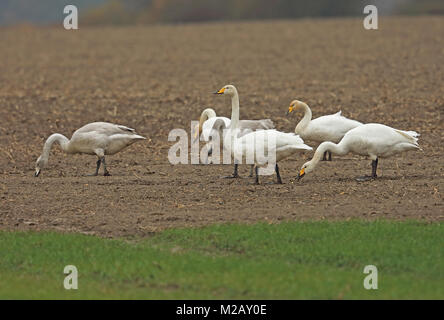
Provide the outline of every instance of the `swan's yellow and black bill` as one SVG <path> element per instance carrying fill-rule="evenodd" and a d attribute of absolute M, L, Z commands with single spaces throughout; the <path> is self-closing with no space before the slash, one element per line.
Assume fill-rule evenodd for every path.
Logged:
<path fill-rule="evenodd" d="M 293 113 L 294 107 L 292 106 L 290 106 L 286 114 L 287 115 L 289 115 L 292 111 Z"/>
<path fill-rule="evenodd" d="M 300 180 L 305 174 L 305 170 L 303 169 L 301 169 L 298 175 L 298 180 Z"/>
<path fill-rule="evenodd" d="M 225 88 L 223 88 L 218 91 L 214 93 L 216 94 L 223 94 L 225 90 Z"/>
<path fill-rule="evenodd" d="M 41 171 L 40 169 L 36 169 L 35 172 L 34 176 L 37 177 L 38 177 Z"/>

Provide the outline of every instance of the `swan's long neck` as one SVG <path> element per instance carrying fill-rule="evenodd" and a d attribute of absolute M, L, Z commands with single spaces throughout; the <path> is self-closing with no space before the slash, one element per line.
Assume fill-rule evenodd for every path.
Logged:
<path fill-rule="evenodd" d="M 42 158 L 47 159 L 49 158 L 49 154 L 52 146 L 55 142 L 59 143 L 63 151 L 68 152 L 69 152 L 69 139 L 67 138 L 63 135 L 56 133 L 57 134 L 52 134 L 46 141 L 44 145 L 42 154 Z"/>
<path fill-rule="evenodd" d="M 217 116 L 215 111 L 209 107 L 202 112 L 199 122 L 199 128 L 201 132 L 203 124 L 203 123 L 209 119 Z"/>
<path fill-rule="evenodd" d="M 231 124 L 231 129 L 234 129 L 232 130 L 238 129 L 239 125 L 239 97 L 237 92 L 235 92 L 232 97 L 232 105 Z"/>
<path fill-rule="evenodd" d="M 340 143 L 336 144 L 332 142 L 327 141 L 320 144 L 315 153 L 312 160 L 310 162 L 316 165 L 320 162 L 325 152 L 329 151 L 330 152 L 337 155 L 344 155 L 348 153 L 349 152 L 349 148 L 344 144 Z"/>
<path fill-rule="evenodd" d="M 308 105 L 303 102 L 299 102 L 298 107 L 304 111 L 304 116 L 300 122 L 297 125 L 295 129 L 296 134 L 297 133 L 306 128 L 312 119 L 312 114 L 311 110 Z"/>

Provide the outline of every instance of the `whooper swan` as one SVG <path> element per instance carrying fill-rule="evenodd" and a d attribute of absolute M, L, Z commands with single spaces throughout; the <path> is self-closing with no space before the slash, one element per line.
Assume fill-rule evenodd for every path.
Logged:
<path fill-rule="evenodd" d="M 277 162 L 301 150 L 313 150 L 310 146 L 305 145 L 302 139 L 298 136 L 292 133 L 285 133 L 277 131 L 273 129 L 250 132 L 240 137 L 238 136 L 239 126 L 239 102 L 237 90 L 233 85 L 226 85 L 216 93 L 230 95 L 232 99 L 232 109 L 231 124 L 228 132 L 224 137 L 224 148 L 228 148 L 235 161 L 245 158 L 247 154 L 254 155 L 255 173 L 255 184 L 259 184 L 258 167 L 263 167 L 270 163 L 264 163 L 258 155 L 269 155 L 274 152 L 274 163 L 273 163 L 277 178 L 277 183 L 282 183 Z"/>
<path fill-rule="evenodd" d="M 214 137 L 218 137 L 219 138 L 217 146 L 221 144 L 223 145 L 223 136 L 224 132 L 222 128 L 229 128 L 231 121 L 229 118 L 216 116 L 216 112 L 212 108 L 207 108 L 202 113 L 199 121 L 198 128 L 195 132 L 194 139 L 196 139 L 201 135 L 204 141 L 210 141 L 210 137 L 212 137 L 211 141 L 208 146 L 208 157 L 212 154 L 214 148 L 216 147 Z M 261 130 L 274 129 L 274 124 L 272 120 L 268 119 L 263 119 L 259 120 L 239 120 L 239 137 L 252 131 Z M 233 175 L 226 177 L 227 178 L 239 178 L 237 164 L 235 164 Z M 253 176 L 253 166 L 250 172 L 250 176 Z"/>
<path fill-rule="evenodd" d="M 296 110 L 300 110 L 304 111 L 304 116 L 300 122 L 297 125 L 295 129 L 295 133 L 301 136 L 302 139 L 309 140 L 321 143 L 327 141 L 338 143 L 348 131 L 362 125 L 362 123 L 354 120 L 349 119 L 341 115 L 341 110 L 335 114 L 322 116 L 312 120 L 312 114 L 311 110 L 307 104 L 299 100 L 295 100 L 291 102 L 288 110 L 287 115 Z M 323 156 L 323 160 L 327 160 L 327 152 Z M 331 153 L 328 152 L 329 155 L 328 160 L 331 161 Z"/>
<path fill-rule="evenodd" d="M 137 141 L 146 139 L 146 138 L 136 134 L 135 130 L 122 125 L 118 125 L 104 122 L 94 122 L 86 125 L 75 131 L 70 140 L 63 135 L 56 133 L 51 135 L 45 142 L 42 153 L 36 161 L 35 176 L 37 177 L 48 162 L 50 150 L 54 142 L 58 142 L 65 153 L 72 154 L 81 153 L 85 154 L 96 155 L 98 158 L 96 170 L 93 175 L 97 177 L 101 163 L 103 163 L 105 177 L 110 175 L 106 167 L 105 159 L 105 155 L 112 155 L 117 153 Z"/>
<path fill-rule="evenodd" d="M 298 175 L 299 180 L 307 173 L 313 171 L 320 160 L 322 155 L 327 151 L 340 155 L 344 155 L 350 152 L 360 155 L 369 157 L 372 161 L 372 175 L 358 178 L 357 181 L 367 181 L 377 178 L 376 172 L 379 158 L 385 158 L 403 152 L 411 150 L 416 150 L 420 149 L 417 141 L 419 134 L 413 131 L 406 131 L 398 130 L 382 124 L 371 123 L 360 126 L 347 132 L 342 140 L 337 144 L 330 142 L 324 142 L 320 144 L 315 153 L 312 160 L 305 163 L 302 167 Z"/>

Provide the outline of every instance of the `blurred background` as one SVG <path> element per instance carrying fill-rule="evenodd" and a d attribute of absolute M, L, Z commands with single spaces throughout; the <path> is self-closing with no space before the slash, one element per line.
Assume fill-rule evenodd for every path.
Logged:
<path fill-rule="evenodd" d="M 361 16 L 364 6 L 368 4 L 375 4 L 378 8 L 380 15 L 439 15 L 444 14 L 444 0 L 343 0 L 339 1 L 325 0 L 308 1 L 304 0 L 179 0 L 41 0 L 0 0 L 0 25 L 28 24 L 26 23 L 47 25 L 60 23 L 63 19 L 63 9 L 65 5 L 72 4 L 76 5 L 79 10 L 79 20 L 81 25 L 144 24 L 179 23 L 209 21 L 220 21 L 262 19 L 289 19 L 307 17 L 330 17 Z"/>

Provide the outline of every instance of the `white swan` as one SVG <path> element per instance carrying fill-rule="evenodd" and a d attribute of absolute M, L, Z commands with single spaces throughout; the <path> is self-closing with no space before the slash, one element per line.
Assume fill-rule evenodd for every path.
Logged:
<path fill-rule="evenodd" d="M 207 108 L 202 113 L 199 121 L 198 128 L 195 132 L 194 139 L 196 140 L 201 135 L 204 141 L 210 141 L 207 146 L 208 150 L 208 157 L 212 154 L 214 148 L 219 147 L 221 143 L 223 146 L 223 139 L 224 129 L 230 128 L 231 121 L 229 118 L 223 117 L 218 117 L 213 109 Z M 239 137 L 253 131 L 260 130 L 274 129 L 274 122 L 270 119 L 263 119 L 259 120 L 239 120 Z M 236 163 L 234 167 L 234 172 L 232 176 L 228 176 L 227 178 L 235 178 L 239 177 L 238 172 L 238 166 Z M 214 138 L 217 136 L 219 144 L 215 144 Z M 250 171 L 250 176 L 253 177 L 253 165 Z"/>
<path fill-rule="evenodd" d="M 208 141 L 212 131 L 220 127 L 215 127 L 216 121 L 223 121 L 225 128 L 229 128 L 231 122 L 230 118 L 217 116 L 215 111 L 211 108 L 207 108 L 202 112 L 199 120 L 198 129 L 195 134 L 194 139 L 201 135 L 205 141 Z M 274 129 L 275 127 L 273 121 L 270 119 L 263 119 L 259 120 L 239 120 L 239 132 L 240 136 L 249 132 L 257 130 L 261 130 Z"/>
<path fill-rule="evenodd" d="M 421 149 L 417 143 L 419 134 L 413 131 L 406 131 L 398 130 L 382 124 L 371 123 L 360 126 L 347 132 L 342 140 L 337 144 L 330 142 L 324 142 L 320 144 L 315 153 L 312 160 L 305 163 L 302 167 L 298 175 L 298 179 L 302 178 L 305 174 L 313 171 L 320 160 L 322 155 L 327 151 L 340 155 L 344 155 L 350 152 L 360 155 L 367 156 L 372 160 L 372 175 L 358 178 L 358 181 L 364 181 L 374 179 L 377 177 L 376 171 L 379 158 L 385 158 L 405 151 Z"/>
<path fill-rule="evenodd" d="M 230 124 L 230 119 L 226 117 L 219 117 L 217 116 L 215 111 L 211 108 L 206 108 L 208 109 L 203 110 L 200 117 L 198 127 L 195 131 L 194 139 L 197 139 L 201 134 L 205 141 L 208 141 L 213 129 L 214 129 L 214 123 L 218 120 L 222 120 L 227 128 Z"/>
<path fill-rule="evenodd" d="M 341 115 L 341 110 L 335 114 L 322 116 L 312 120 L 312 114 L 311 110 L 307 104 L 299 100 L 295 100 L 291 102 L 288 110 L 287 115 L 296 110 L 304 110 L 304 116 L 300 122 L 297 125 L 295 129 L 295 133 L 301 136 L 302 139 L 314 141 L 320 143 L 326 141 L 337 143 L 341 140 L 348 131 L 362 125 L 362 123 L 354 120 L 349 119 Z M 325 153 L 322 160 L 328 160 Z M 331 161 L 331 154 L 329 151 L 329 161 Z"/>
<path fill-rule="evenodd" d="M 118 152 L 137 141 L 146 139 L 146 138 L 136 134 L 135 130 L 122 125 L 118 125 L 104 122 L 95 122 L 86 125 L 75 131 L 70 140 L 63 135 L 56 133 L 51 135 L 45 142 L 42 153 L 36 161 L 35 176 L 37 177 L 48 162 L 50 150 L 54 142 L 58 142 L 64 152 L 71 154 L 81 153 L 95 155 L 99 158 L 97 162 L 96 172 L 93 175 L 97 176 L 101 163 L 103 163 L 105 177 L 110 175 L 106 167 L 105 159 L 105 155 L 112 155 Z"/>
<path fill-rule="evenodd" d="M 264 167 L 267 163 L 263 163 L 260 155 L 264 155 L 268 156 L 273 152 L 275 156 L 274 161 L 274 167 L 277 178 L 277 183 L 282 183 L 277 162 L 301 150 L 313 150 L 310 146 L 305 145 L 300 137 L 292 133 L 285 133 L 277 131 L 273 129 L 257 131 L 251 132 L 239 137 L 238 133 L 239 129 L 239 102 L 237 90 L 233 85 L 226 85 L 215 93 L 229 95 L 232 99 L 232 111 L 230 127 L 228 133 L 224 137 L 224 146 L 232 155 L 235 160 L 235 164 L 243 159 L 248 155 L 254 155 L 255 172 L 256 176 L 255 183 L 259 185 L 258 171 L 258 167 Z"/>

